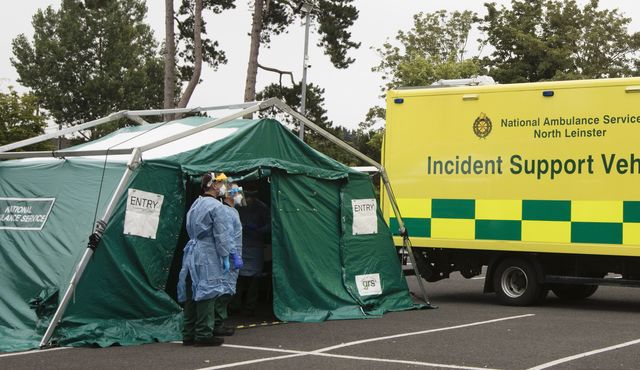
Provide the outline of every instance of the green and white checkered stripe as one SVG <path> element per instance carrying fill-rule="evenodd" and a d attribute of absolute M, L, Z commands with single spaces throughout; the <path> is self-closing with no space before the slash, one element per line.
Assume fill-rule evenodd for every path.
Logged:
<path fill-rule="evenodd" d="M 494 240 L 563 243 L 582 243 L 640 245 L 640 201 L 581 201 L 559 200 L 487 200 L 465 199 L 399 199 L 398 203 L 410 236 L 438 239 L 479 240 Z M 396 218 L 391 216 L 390 226 L 393 233 L 397 236 L 398 224 Z"/>

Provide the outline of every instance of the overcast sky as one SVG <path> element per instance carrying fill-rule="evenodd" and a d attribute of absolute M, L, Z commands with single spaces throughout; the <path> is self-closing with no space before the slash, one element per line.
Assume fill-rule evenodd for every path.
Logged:
<path fill-rule="evenodd" d="M 351 30 L 353 40 L 362 43 L 359 49 L 349 53 L 357 61 L 346 70 L 336 70 L 320 48 L 315 47 L 318 34 L 312 33 L 310 37 L 310 68 L 308 72 L 308 81 L 325 88 L 325 101 L 329 118 L 337 125 L 354 128 L 361 122 L 369 108 L 375 105 L 384 105 L 384 101 L 379 97 L 382 82 L 379 74 L 371 72 L 371 68 L 379 62 L 378 55 L 372 48 L 377 48 L 388 39 L 393 39 L 399 29 L 408 30 L 412 25 L 412 16 L 419 12 L 431 12 L 441 9 L 452 11 L 469 9 L 484 15 L 483 0 L 356 0 L 355 4 L 360 12 L 359 18 Z M 202 76 L 203 82 L 196 89 L 189 106 L 201 106 L 231 104 L 243 101 L 248 54 L 251 19 L 246 0 L 238 0 L 235 9 L 226 12 L 221 16 L 206 17 L 209 36 L 218 40 L 225 51 L 229 62 L 215 71 L 205 65 Z M 61 1 L 47 0 L 6 1 L 0 17 L 0 90 L 4 92 L 10 84 L 23 91 L 16 82 L 17 75 L 9 60 L 11 56 L 11 40 L 21 33 L 32 36 L 31 19 L 36 10 L 51 5 L 57 9 Z M 295 79 L 299 81 L 302 75 L 304 28 L 303 23 L 296 23 L 289 28 L 289 33 L 275 38 L 270 48 L 261 48 L 259 61 L 262 65 L 293 72 Z M 618 8 L 628 17 L 634 19 L 629 29 L 634 32 L 640 30 L 640 0 L 600 0 L 600 8 Z M 164 0 L 146 0 L 149 10 L 147 20 L 154 30 L 156 38 L 160 43 L 164 35 Z M 278 81 L 278 75 L 260 70 L 258 76 L 258 91 L 266 85 Z M 509 5 L 511 0 L 493 0 L 499 4 Z M 583 4 L 588 0 L 578 0 Z M 471 55 L 476 53 L 472 48 Z"/>

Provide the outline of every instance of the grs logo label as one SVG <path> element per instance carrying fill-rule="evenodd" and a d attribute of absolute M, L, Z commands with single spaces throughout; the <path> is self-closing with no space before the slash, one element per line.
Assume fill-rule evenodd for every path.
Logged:
<path fill-rule="evenodd" d="M 382 293 L 382 289 L 379 272 L 374 274 L 358 275 L 355 278 L 356 285 L 358 289 L 360 296 L 378 295 Z"/>
<path fill-rule="evenodd" d="M 372 279 L 370 280 L 364 280 L 362 281 L 363 287 L 364 290 L 368 290 L 370 286 L 371 287 L 374 288 L 376 285 L 376 281 Z"/>

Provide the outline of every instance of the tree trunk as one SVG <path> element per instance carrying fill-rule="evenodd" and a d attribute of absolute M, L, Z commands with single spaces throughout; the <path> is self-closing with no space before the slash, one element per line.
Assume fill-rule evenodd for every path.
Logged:
<path fill-rule="evenodd" d="M 174 22 L 174 17 L 173 0 L 165 0 L 165 35 L 164 76 L 164 109 L 170 109 L 175 108 L 175 85 L 176 81 L 175 68 L 175 45 Z M 168 114 L 164 116 L 164 120 L 168 121 L 173 119 L 174 114 Z"/>
<path fill-rule="evenodd" d="M 253 15 L 251 37 L 250 52 L 247 72 L 245 90 L 244 101 L 247 102 L 255 101 L 256 97 L 256 81 L 258 66 L 258 59 L 260 44 L 260 37 L 263 26 L 263 22 L 264 0 L 254 0 L 254 11 Z"/>
<path fill-rule="evenodd" d="M 195 59 L 194 64 L 194 72 L 178 104 L 178 108 L 185 108 L 187 105 L 200 79 L 203 58 L 202 53 L 202 42 L 201 38 L 202 20 L 202 16 L 203 0 L 196 0 L 195 5 L 194 39 L 194 55 Z"/>

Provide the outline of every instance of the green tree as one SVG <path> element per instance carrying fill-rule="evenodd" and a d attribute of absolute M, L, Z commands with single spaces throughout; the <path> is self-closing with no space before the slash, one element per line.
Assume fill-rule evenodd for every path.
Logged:
<path fill-rule="evenodd" d="M 358 129 L 355 130 L 354 146 L 363 153 L 365 154 L 379 163 L 381 163 L 381 154 L 382 144 L 384 137 L 384 126 L 377 128 L 373 128 L 377 123 L 382 122 L 386 119 L 386 110 L 381 107 L 374 107 L 369 110 L 364 121 L 359 124 Z"/>
<path fill-rule="evenodd" d="M 500 83 L 525 82 L 589 78 L 621 77 L 638 74 L 638 60 L 640 48 L 640 33 L 629 34 L 628 26 L 632 19 L 623 16 L 617 9 L 612 10 L 600 9 L 598 0 L 591 0 L 581 8 L 574 0 L 512 0 L 510 9 L 504 6 L 498 8 L 495 3 L 486 3 L 487 14 L 482 21 L 480 29 L 487 34 L 487 43 L 496 49 L 491 55 L 483 59 L 483 65 L 487 67 L 489 74 Z"/>
<path fill-rule="evenodd" d="M 431 13 L 419 13 L 413 16 L 413 27 L 408 31 L 399 30 L 393 43 L 387 42 L 377 49 L 381 61 L 371 71 L 381 73 L 383 82 L 380 91 L 384 94 L 387 90 L 403 86 L 424 86 L 429 85 L 441 79 L 452 79 L 472 77 L 482 72 L 478 57 L 467 57 L 467 49 L 470 33 L 477 20 L 476 14 L 470 11 L 448 13 L 445 9 Z M 371 129 L 377 122 L 385 120 L 386 112 L 383 107 L 376 106 L 371 108 L 358 129 L 359 149 L 377 161 L 381 160 L 381 148 L 384 129 Z"/>
<path fill-rule="evenodd" d="M 358 10 L 351 4 L 354 0 L 319 0 L 315 1 L 291 0 L 253 0 L 253 10 L 250 51 L 245 88 L 245 101 L 252 101 L 256 99 L 256 82 L 259 63 L 258 59 L 260 46 L 269 44 L 273 36 L 286 32 L 288 27 L 297 19 L 304 19 L 305 15 L 302 5 L 306 2 L 314 5 L 310 11 L 311 20 L 317 23 L 317 30 L 321 36 L 318 46 L 323 48 L 336 68 L 346 68 L 355 60 L 347 56 L 348 51 L 353 48 L 358 48 L 361 44 L 352 41 L 349 29 L 358 17 Z"/>
<path fill-rule="evenodd" d="M 37 11 L 33 18 L 34 37 L 31 43 L 23 33 L 12 42 L 14 56 L 11 60 L 19 75 L 19 82 L 33 91 L 44 107 L 57 122 L 68 125 L 77 120 L 91 120 L 122 109 L 145 109 L 161 106 L 163 101 L 163 64 L 150 28 L 144 21 L 147 9 L 143 0 L 63 0 L 57 12 L 51 7 Z M 100 136 L 114 127 L 100 127 L 92 130 L 92 135 Z M 123 121 L 115 125 L 130 124 Z"/>
<path fill-rule="evenodd" d="M 469 11 L 448 13 L 445 9 L 432 13 L 419 13 L 413 16 L 413 28 L 408 31 L 399 30 L 395 38 L 396 43 L 387 42 L 377 49 L 381 62 L 371 70 L 382 73 L 384 84 L 381 88 L 383 92 L 387 90 L 401 86 L 422 86 L 429 85 L 440 79 L 466 78 L 481 73 L 478 57 L 469 58 L 466 56 L 468 39 L 476 17 L 475 13 Z"/>
<path fill-rule="evenodd" d="M 0 146 L 8 144 L 33 137 L 44 133 L 44 129 L 46 126 L 46 115 L 39 112 L 37 98 L 32 94 L 28 94 L 20 95 L 11 88 L 8 93 L 0 93 Z M 51 143 L 44 142 L 32 145 L 23 149 L 30 150 L 44 150 L 51 149 Z"/>
<path fill-rule="evenodd" d="M 219 43 L 207 38 L 206 22 L 202 16 L 204 12 L 210 11 L 215 14 L 221 14 L 224 10 L 236 7 L 233 0 L 182 0 L 178 12 L 174 12 L 174 0 L 165 0 L 165 32 L 164 55 L 164 108 L 186 107 L 197 85 L 201 82 L 200 77 L 203 61 L 215 70 L 219 65 L 227 63 L 225 52 L 219 47 Z M 166 114 L 163 119 L 172 121 L 176 116 L 171 114 Z M 181 93 L 184 82 L 189 82 L 185 90 Z M 175 24 L 177 25 L 178 32 L 176 36 Z"/>
<path fill-rule="evenodd" d="M 195 68 L 194 38 L 195 18 L 195 0 L 182 0 L 178 11 L 175 17 L 177 25 L 176 43 L 178 78 L 183 81 L 189 81 Z M 228 62 L 226 54 L 217 41 L 207 37 L 207 23 L 201 18 L 201 38 L 202 60 L 215 70 L 220 66 Z M 218 15 L 222 13 L 226 10 L 235 8 L 234 0 L 202 0 L 202 13 L 209 12 Z"/>
<path fill-rule="evenodd" d="M 445 9 L 431 13 L 419 13 L 413 16 L 413 27 L 408 31 L 399 30 L 395 38 L 396 43 L 388 42 L 384 43 L 377 51 L 381 60 L 379 64 L 372 68 L 373 72 L 381 73 L 383 82 L 380 91 L 384 94 L 387 90 L 403 86 L 424 86 L 429 85 L 441 79 L 469 78 L 480 73 L 481 69 L 478 57 L 467 57 L 467 46 L 470 32 L 477 18 L 476 14 L 470 11 L 448 13 Z M 371 126 L 374 120 L 385 120 L 385 110 L 381 107 L 372 107 L 368 113 L 362 127 Z"/>

